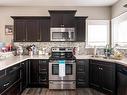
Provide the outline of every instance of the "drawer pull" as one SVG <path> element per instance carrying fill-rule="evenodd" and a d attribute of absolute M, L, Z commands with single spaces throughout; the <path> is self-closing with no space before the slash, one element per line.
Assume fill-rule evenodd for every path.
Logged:
<path fill-rule="evenodd" d="M 40 70 L 45 71 L 48 69 L 41 69 L 40 67 Z"/>
<path fill-rule="evenodd" d="M 40 64 L 42 61 L 42 63 L 46 63 L 48 61 L 44 60 L 40 60 Z"/>
<path fill-rule="evenodd" d="M 9 85 L 10 83 L 9 82 L 3 85 L 5 87 Z"/>
<path fill-rule="evenodd" d="M 47 79 L 45 77 L 44 79 L 40 78 L 40 81 L 47 81 Z"/>
<path fill-rule="evenodd" d="M 104 69 L 99 67 L 99 70 L 103 70 Z"/>
<path fill-rule="evenodd" d="M 13 67 L 13 70 L 15 70 L 19 67 Z"/>

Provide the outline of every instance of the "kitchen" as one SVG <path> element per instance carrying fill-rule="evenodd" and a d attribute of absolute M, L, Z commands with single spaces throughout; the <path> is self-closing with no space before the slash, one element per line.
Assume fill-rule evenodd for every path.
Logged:
<path fill-rule="evenodd" d="M 90 0 L 83 1 L 78 0 L 72 1 L 57 1 L 52 2 L 51 0 L 45 1 L 32 1 L 28 0 L 18 1 L 12 0 L 11 2 L 8 0 L 0 0 L 0 21 L 1 19 L 0 26 L 0 79 L 0 95 L 58 95 L 56 94 L 65 95 L 127 95 L 127 69 L 126 65 L 127 61 L 127 53 L 126 44 L 127 40 L 126 35 L 126 20 L 127 15 L 126 11 L 127 9 L 126 0 L 111 0 L 107 1 L 103 0 L 94 1 Z"/>

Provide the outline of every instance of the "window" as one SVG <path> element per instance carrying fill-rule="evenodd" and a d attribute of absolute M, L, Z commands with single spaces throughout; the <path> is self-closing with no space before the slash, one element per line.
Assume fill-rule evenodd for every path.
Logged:
<path fill-rule="evenodd" d="M 94 47 L 92 46 L 103 47 L 107 45 L 105 44 L 109 44 L 109 20 L 88 20 L 87 23 L 88 21 L 87 26 L 87 43 L 86 41 L 87 47 Z"/>
<path fill-rule="evenodd" d="M 112 20 L 112 46 L 115 46 L 117 43 L 118 46 L 127 47 L 127 13 L 125 13 L 117 17 Z"/>

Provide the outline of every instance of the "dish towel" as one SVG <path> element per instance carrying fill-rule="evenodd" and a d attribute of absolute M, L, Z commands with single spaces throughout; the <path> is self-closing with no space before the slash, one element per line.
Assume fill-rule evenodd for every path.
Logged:
<path fill-rule="evenodd" d="M 65 75 L 65 60 L 61 60 L 57 62 L 59 62 L 59 77 L 63 78 Z"/>

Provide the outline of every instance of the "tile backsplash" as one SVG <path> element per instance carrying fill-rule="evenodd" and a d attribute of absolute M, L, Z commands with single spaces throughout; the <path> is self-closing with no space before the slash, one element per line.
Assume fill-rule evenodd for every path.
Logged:
<path fill-rule="evenodd" d="M 76 47 L 77 49 L 78 54 L 84 54 L 85 50 L 84 52 L 85 46 L 85 42 L 15 42 L 14 45 L 17 46 L 21 45 L 22 46 L 27 46 L 35 44 L 34 45 L 38 48 L 36 49 L 42 50 L 42 48 L 46 48 L 46 51 L 49 52 L 50 52 L 52 47 Z"/>
<path fill-rule="evenodd" d="M 21 45 L 22 46 L 26 47 L 30 45 L 34 45 L 33 44 L 37 47 L 38 50 L 43 50 L 41 49 L 46 48 L 46 52 L 48 53 L 51 52 L 51 48 L 54 47 L 76 47 L 76 51 L 78 55 L 83 55 L 81 54 L 89 55 L 93 55 L 94 51 L 94 48 L 85 48 L 85 44 L 86 46 L 85 42 L 15 42 L 14 45 L 17 46 Z M 100 55 L 104 55 L 104 48 L 97 48 L 97 49 L 96 53 Z M 119 51 L 125 54 L 126 57 L 127 55 L 127 49 L 118 49 Z"/>

